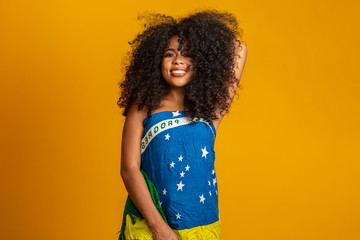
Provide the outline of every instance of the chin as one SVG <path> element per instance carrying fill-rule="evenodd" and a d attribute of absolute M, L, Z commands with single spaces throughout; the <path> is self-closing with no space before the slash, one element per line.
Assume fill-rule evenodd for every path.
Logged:
<path fill-rule="evenodd" d="M 179 82 L 175 83 L 169 84 L 170 86 L 175 87 L 183 87 L 189 83 L 190 82 L 182 82 L 180 83 Z"/>

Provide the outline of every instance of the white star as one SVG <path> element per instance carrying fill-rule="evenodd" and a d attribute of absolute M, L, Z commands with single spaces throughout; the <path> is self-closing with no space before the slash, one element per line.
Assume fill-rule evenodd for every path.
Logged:
<path fill-rule="evenodd" d="M 159 201 L 160 206 L 162 207 L 162 202 Z"/>
<path fill-rule="evenodd" d="M 178 109 L 176 112 L 172 112 L 174 118 L 175 117 L 181 115 L 181 114 Z"/>
<path fill-rule="evenodd" d="M 216 189 L 216 195 L 218 195 L 218 191 Z"/>
<path fill-rule="evenodd" d="M 184 190 L 181 188 L 184 188 L 182 187 L 186 185 L 182 183 L 182 182 L 181 180 L 179 184 L 177 184 L 178 188 L 177 191 L 181 190 L 182 191 Z"/>
<path fill-rule="evenodd" d="M 169 140 L 170 136 L 168 132 L 165 136 L 165 140 Z"/>
<path fill-rule="evenodd" d="M 214 177 L 213 182 L 214 187 L 217 182 L 216 178 L 215 179 Z"/>
<path fill-rule="evenodd" d="M 205 145 L 204 149 L 200 149 L 202 150 L 202 157 L 205 157 L 206 159 L 206 155 L 209 153 L 206 151 L 206 147 Z"/>
<path fill-rule="evenodd" d="M 188 164 L 185 168 L 186 168 L 186 171 L 189 171 L 190 167 Z"/>
<path fill-rule="evenodd" d="M 209 196 L 212 196 L 212 194 L 210 190 L 209 192 Z"/>
<path fill-rule="evenodd" d="M 176 215 L 176 219 L 180 219 L 181 216 L 178 212 Z"/>
<path fill-rule="evenodd" d="M 180 177 L 184 177 L 185 173 L 183 171 L 180 173 Z"/>
<path fill-rule="evenodd" d="M 209 181 L 208 180 L 208 185 L 211 186 L 211 182 Z"/>
<path fill-rule="evenodd" d="M 171 168 L 174 167 L 175 163 L 173 161 L 170 165 Z"/>
<path fill-rule="evenodd" d="M 182 154 L 178 159 L 181 163 L 183 158 L 182 156 Z"/>
<path fill-rule="evenodd" d="M 165 188 L 162 192 L 164 196 L 165 195 L 166 195 L 167 192 Z"/>
<path fill-rule="evenodd" d="M 216 174 L 215 173 L 215 170 L 212 170 L 212 175 Z"/>
<path fill-rule="evenodd" d="M 201 201 L 204 205 L 204 202 L 206 198 L 204 198 L 203 193 L 200 197 L 199 195 L 200 199 L 200 203 Z"/>

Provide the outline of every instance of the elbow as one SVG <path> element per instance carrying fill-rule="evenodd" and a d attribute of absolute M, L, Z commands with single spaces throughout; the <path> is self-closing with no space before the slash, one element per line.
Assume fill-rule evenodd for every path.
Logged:
<path fill-rule="evenodd" d="M 125 181 L 130 178 L 135 174 L 136 174 L 137 171 L 140 171 L 139 168 L 133 167 L 123 167 L 122 165 L 120 172 L 121 178 L 122 178 L 124 182 Z"/>
<path fill-rule="evenodd" d="M 126 168 L 122 167 L 121 166 L 120 174 L 122 179 L 125 180 L 128 175 L 129 175 L 128 172 L 129 172 Z"/>

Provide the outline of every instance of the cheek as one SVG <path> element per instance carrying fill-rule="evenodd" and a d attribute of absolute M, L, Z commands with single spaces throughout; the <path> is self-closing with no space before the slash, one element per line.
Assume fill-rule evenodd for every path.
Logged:
<path fill-rule="evenodd" d="M 190 67 L 189 71 L 192 73 L 194 73 L 194 69 L 195 70 L 193 65 L 190 65 Z"/>
<path fill-rule="evenodd" d="M 167 78 L 168 72 L 166 65 L 165 61 L 164 63 L 163 61 L 161 64 L 161 76 L 162 74 L 163 78 Z"/>
<path fill-rule="evenodd" d="M 161 66 L 161 70 L 162 72 L 166 72 L 168 68 L 167 67 L 166 61 L 162 61 Z"/>
<path fill-rule="evenodd" d="M 187 61 L 187 66 L 189 66 L 192 71 L 194 68 L 193 64 L 190 60 L 188 63 Z"/>

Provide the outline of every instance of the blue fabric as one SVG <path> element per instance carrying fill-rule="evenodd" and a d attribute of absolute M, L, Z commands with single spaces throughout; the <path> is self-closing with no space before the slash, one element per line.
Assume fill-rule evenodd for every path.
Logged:
<path fill-rule="evenodd" d="M 142 152 L 141 157 L 141 168 L 145 171 L 149 178 L 156 188 L 159 194 L 161 206 L 171 228 L 179 230 L 192 228 L 213 223 L 219 220 L 217 179 L 214 166 L 215 156 L 214 145 L 216 134 L 215 127 L 207 122 L 201 117 L 201 121 L 191 124 L 183 111 L 164 111 L 162 112 L 154 113 L 150 118 L 146 118 L 143 123 L 144 127 L 141 148 Z"/>

